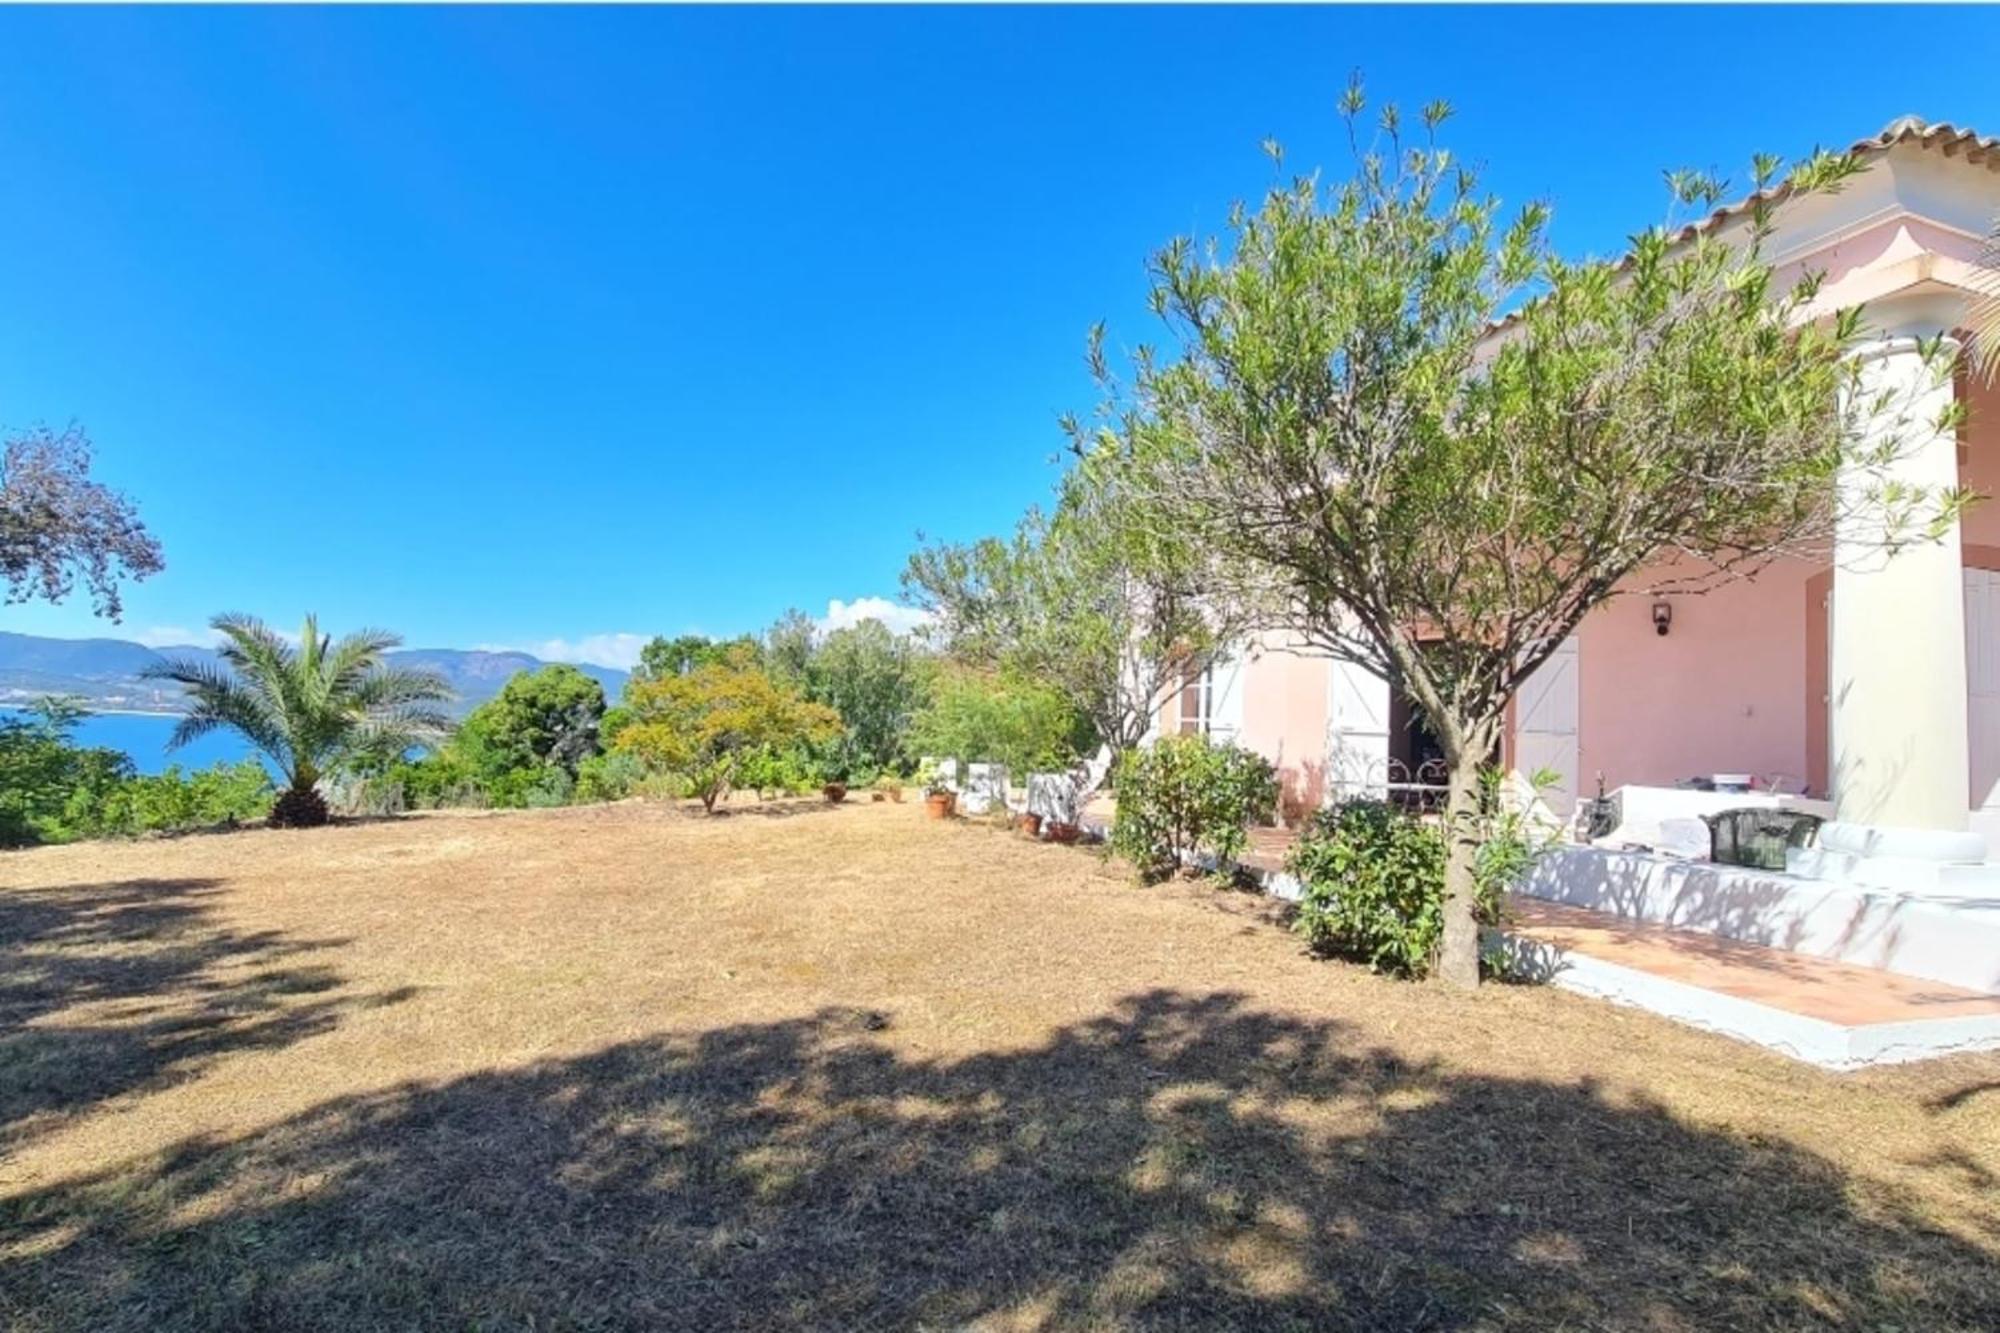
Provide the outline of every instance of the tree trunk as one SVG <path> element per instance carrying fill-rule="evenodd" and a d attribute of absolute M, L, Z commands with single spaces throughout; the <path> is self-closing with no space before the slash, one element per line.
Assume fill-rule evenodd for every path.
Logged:
<path fill-rule="evenodd" d="M 1434 979 L 1448 986 L 1473 990 L 1479 983 L 1480 940 L 1476 909 L 1475 863 L 1478 851 L 1478 816 L 1480 751 L 1472 745 L 1455 745 L 1447 738 L 1444 743 L 1449 771 L 1444 833 L 1447 840 L 1442 941 Z"/>

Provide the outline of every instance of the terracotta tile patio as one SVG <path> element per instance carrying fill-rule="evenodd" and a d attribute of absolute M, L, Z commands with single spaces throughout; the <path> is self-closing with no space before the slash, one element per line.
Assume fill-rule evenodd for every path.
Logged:
<path fill-rule="evenodd" d="M 2000 1014 L 2000 996 L 1691 931 L 1628 921 L 1607 914 L 1526 898 L 1515 898 L 1508 933 L 1548 946 L 1808 1018 L 1849 1026 Z M 1286 854 L 1298 834 L 1286 828 L 1253 828 L 1243 864 L 1265 874 L 1282 871 Z"/>
<path fill-rule="evenodd" d="M 1607 914 L 1526 898 L 1515 898 L 1508 932 L 1535 942 L 1784 1011 L 1845 1026 L 2000 1014 L 2000 995 L 1983 994 L 1929 981 L 1696 932 L 1627 921 Z"/>

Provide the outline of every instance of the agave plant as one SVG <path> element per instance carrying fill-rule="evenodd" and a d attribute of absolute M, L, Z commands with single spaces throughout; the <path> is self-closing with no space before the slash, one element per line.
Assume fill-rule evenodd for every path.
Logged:
<path fill-rule="evenodd" d="M 365 629 L 336 641 L 319 631 L 315 616 L 306 616 L 296 646 L 252 616 L 220 615 L 210 623 L 223 639 L 216 662 L 172 659 L 147 670 L 148 677 L 176 681 L 189 691 L 190 708 L 167 742 L 174 749 L 221 727 L 237 731 L 279 768 L 287 784 L 270 813 L 272 825 L 304 828 L 325 823 L 328 811 L 317 784 L 337 763 L 359 754 L 399 753 L 444 734 L 450 722 L 435 705 L 453 698 L 449 684 L 436 673 L 390 667 L 383 655 L 402 641 L 398 635 Z"/>

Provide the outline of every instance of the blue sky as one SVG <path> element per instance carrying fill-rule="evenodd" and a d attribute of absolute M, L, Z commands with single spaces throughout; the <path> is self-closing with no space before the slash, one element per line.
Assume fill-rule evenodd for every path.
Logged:
<path fill-rule="evenodd" d="M 1445 139 L 1507 200 L 1550 199 L 1564 250 L 1602 253 L 1663 214 L 1662 168 L 1740 168 L 1751 153 L 1841 145 L 1908 111 L 2000 131 L 2000 15 L 1991 11 L 1463 9 L 0 10 L 0 180 L 0 428 L 81 421 L 98 443 L 98 474 L 132 494 L 167 552 L 167 572 L 131 590 L 122 628 L 92 619 L 85 602 L 0 609 L 0 629 L 170 638 L 227 608 L 291 623 L 310 608 L 331 628 L 385 624 L 422 646 L 511 645 L 614 662 L 648 634 L 761 628 L 784 609 L 891 596 L 916 530 L 959 539 L 1001 529 L 1049 489 L 1059 413 L 1093 401 L 1080 356 L 1089 324 L 1107 319 L 1114 347 L 1155 336 L 1144 307 L 1146 255 L 1176 233 L 1207 234 L 1272 179 L 1258 142 L 1277 135 L 1294 167 L 1345 162 L 1335 96 L 1356 67 L 1379 98 L 1452 100 L 1460 114 Z"/>

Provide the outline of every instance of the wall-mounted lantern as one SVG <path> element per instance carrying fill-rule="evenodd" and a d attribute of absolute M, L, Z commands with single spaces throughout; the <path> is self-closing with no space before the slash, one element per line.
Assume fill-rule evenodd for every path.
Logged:
<path fill-rule="evenodd" d="M 1672 606 L 1667 600 L 1657 600 L 1652 604 L 1651 611 L 1652 621 L 1657 634 L 1663 637 L 1668 635 L 1672 620 Z"/>

